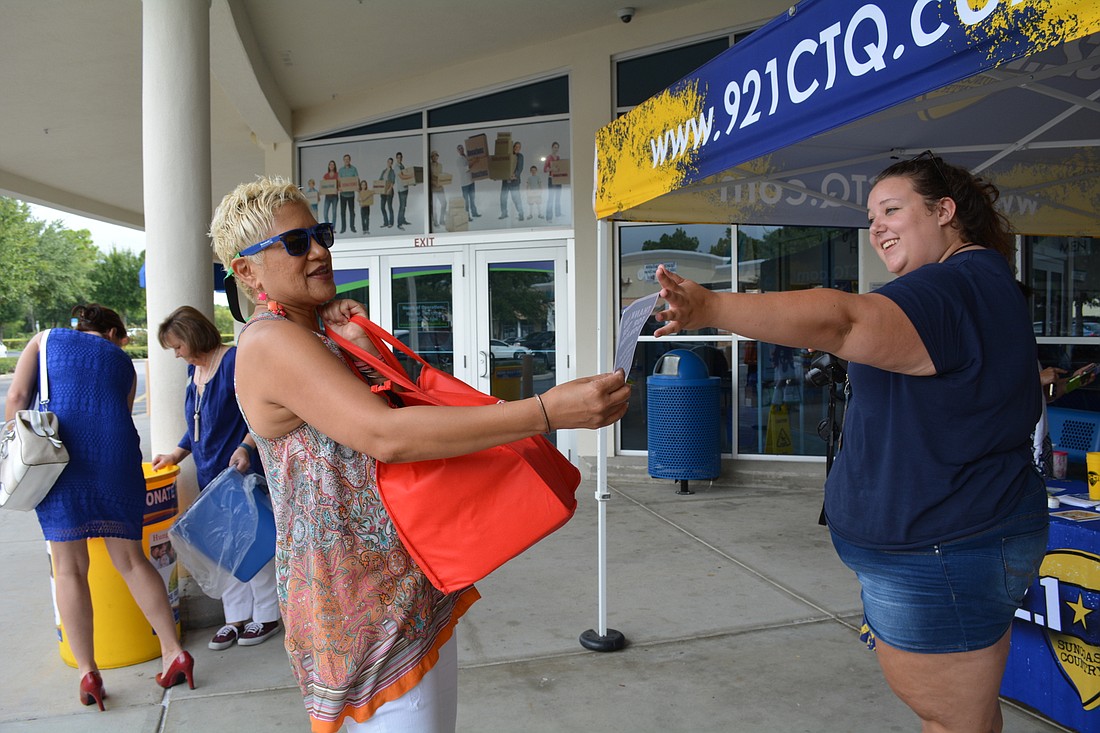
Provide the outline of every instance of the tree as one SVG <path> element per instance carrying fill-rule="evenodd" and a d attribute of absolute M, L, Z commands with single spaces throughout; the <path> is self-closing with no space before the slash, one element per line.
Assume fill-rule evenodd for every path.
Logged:
<path fill-rule="evenodd" d="M 732 241 L 730 235 L 728 234 L 716 240 L 718 241 L 710 248 L 710 254 L 721 257 L 731 257 L 732 253 Z"/>
<path fill-rule="evenodd" d="M 73 305 L 88 301 L 92 283 L 90 277 L 95 264 L 98 251 L 93 244 L 89 230 L 70 230 L 63 228 L 61 220 L 46 225 L 36 222 L 39 232 L 37 244 L 34 251 L 38 273 L 36 281 L 31 289 L 28 316 L 33 327 L 46 327 L 68 322 Z"/>
<path fill-rule="evenodd" d="M 671 235 L 666 233 L 662 234 L 657 241 L 649 240 L 643 243 L 642 248 L 643 251 L 654 250 L 672 250 L 699 251 L 700 243 L 698 237 L 688 236 L 685 230 L 678 226 Z"/>
<path fill-rule="evenodd" d="M 497 270 L 491 274 L 490 288 L 491 296 L 491 316 L 492 330 L 495 337 L 502 336 L 505 329 L 521 321 L 536 325 L 536 329 L 540 330 L 545 326 L 548 310 L 547 291 L 536 286 L 548 282 L 548 273 L 544 272 Z"/>
<path fill-rule="evenodd" d="M 219 305 L 214 305 L 214 322 L 220 334 L 233 336 L 234 332 L 234 327 L 235 321 L 228 307 Z M 235 286 L 231 282 L 229 286 Z"/>
<path fill-rule="evenodd" d="M 4 322 L 19 320 L 25 317 L 27 300 L 36 281 L 37 264 L 35 258 L 38 229 L 37 223 L 31 218 L 29 206 L 14 199 L 0 197 L 0 282 L 0 336 Z"/>
<path fill-rule="evenodd" d="M 95 269 L 91 274 L 91 287 L 89 299 L 111 308 L 119 313 L 128 325 L 137 325 L 144 324 L 146 320 L 146 302 L 145 289 L 141 287 L 139 279 L 140 271 L 144 261 L 144 251 L 140 256 L 125 250 L 113 250 L 106 254 L 98 253 Z"/>

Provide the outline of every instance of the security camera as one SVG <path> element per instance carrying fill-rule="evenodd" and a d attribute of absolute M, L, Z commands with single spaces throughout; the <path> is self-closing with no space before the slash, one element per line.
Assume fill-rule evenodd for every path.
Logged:
<path fill-rule="evenodd" d="M 617 14 L 620 20 L 624 23 L 630 23 L 634 16 L 635 12 L 635 8 L 631 7 L 626 7 L 618 10 Z"/>

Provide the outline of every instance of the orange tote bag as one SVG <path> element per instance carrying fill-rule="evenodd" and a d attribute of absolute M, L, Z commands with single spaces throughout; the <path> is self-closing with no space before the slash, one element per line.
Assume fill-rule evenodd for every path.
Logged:
<path fill-rule="evenodd" d="M 544 436 L 535 436 L 463 456 L 398 464 L 377 462 L 378 490 L 401 540 L 434 587 L 448 593 L 468 587 L 565 524 L 574 515 L 580 472 Z M 432 366 L 388 332 L 367 319 L 355 315 L 351 320 L 364 329 L 382 355 L 380 359 L 332 332 L 327 333 L 349 357 L 364 362 L 404 391 L 391 391 L 391 404 L 458 406 L 492 405 L 501 401 Z M 413 383 L 387 344 L 421 364 L 420 377 Z"/>

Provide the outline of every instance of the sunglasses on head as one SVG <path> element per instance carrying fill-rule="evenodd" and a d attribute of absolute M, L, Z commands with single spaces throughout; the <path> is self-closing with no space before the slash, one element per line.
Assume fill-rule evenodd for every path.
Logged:
<path fill-rule="evenodd" d="M 927 150 L 911 158 L 911 162 L 927 160 L 931 161 L 941 181 L 950 192 L 951 189 L 950 184 L 943 170 L 940 166 L 939 159 L 932 150 Z"/>
<path fill-rule="evenodd" d="M 281 242 L 289 256 L 303 256 L 310 250 L 311 240 L 316 242 L 326 249 L 331 248 L 334 242 L 334 225 L 327 222 L 321 222 L 312 227 L 295 229 L 290 230 L 248 247 L 238 252 L 236 256 L 241 257 L 254 255 L 277 243 Z"/>

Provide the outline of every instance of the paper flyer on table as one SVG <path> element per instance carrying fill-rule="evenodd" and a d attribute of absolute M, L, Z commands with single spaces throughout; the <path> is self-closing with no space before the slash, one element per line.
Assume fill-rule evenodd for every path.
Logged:
<path fill-rule="evenodd" d="M 623 310 L 619 326 L 619 334 L 615 360 L 612 371 L 623 369 L 625 375 L 629 375 L 638 339 L 645 324 L 652 313 L 660 293 L 654 293 L 635 301 Z"/>

